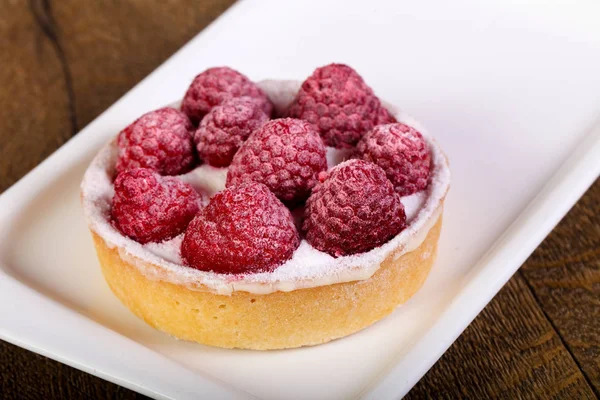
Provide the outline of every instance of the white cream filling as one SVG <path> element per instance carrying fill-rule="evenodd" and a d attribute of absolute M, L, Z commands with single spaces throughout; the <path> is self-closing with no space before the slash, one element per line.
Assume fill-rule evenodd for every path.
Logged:
<path fill-rule="evenodd" d="M 430 185 L 426 190 L 401 199 L 407 214 L 408 227 L 382 246 L 360 254 L 335 258 L 314 248 L 304 238 L 291 258 L 272 272 L 243 275 L 228 275 L 196 270 L 182 265 L 180 251 L 182 235 L 165 242 L 142 245 L 120 234 L 110 223 L 110 206 L 114 192 L 111 179 L 117 154 L 117 149 L 114 141 L 103 148 L 89 166 L 82 183 L 82 200 L 85 216 L 91 229 L 104 239 L 107 245 L 112 248 L 117 247 L 122 258 L 135 266 L 149 279 L 161 280 L 182 285 L 194 290 L 208 290 L 220 294 L 230 294 L 234 291 L 244 291 L 259 294 L 266 294 L 278 291 L 288 291 L 352 281 L 366 280 L 374 274 L 386 258 L 393 254 L 394 259 L 419 247 L 441 214 L 441 203 L 449 187 L 450 175 L 446 159 L 438 145 L 417 122 L 399 112 L 392 106 L 385 104 L 397 119 L 414 127 L 424 135 L 431 149 L 433 165 Z M 179 177 L 209 197 L 224 188 L 227 169 L 203 165 Z M 285 109 L 293 99 L 300 83 L 296 81 L 264 81 L 260 84 L 279 110 Z M 333 166 L 346 159 L 349 155 L 347 151 L 328 149 L 328 166 Z"/>

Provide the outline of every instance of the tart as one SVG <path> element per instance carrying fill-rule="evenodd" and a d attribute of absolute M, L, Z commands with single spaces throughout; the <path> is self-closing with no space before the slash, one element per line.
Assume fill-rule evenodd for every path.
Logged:
<path fill-rule="evenodd" d="M 264 112 L 307 120 L 306 130 L 314 129 L 322 134 L 326 163 L 321 172 L 314 170 L 315 182 L 292 193 L 281 194 L 270 185 L 268 179 L 251 189 L 263 196 L 291 221 L 283 231 L 289 233 L 284 242 L 251 242 L 247 253 L 270 255 L 268 246 L 290 246 L 288 254 L 255 268 L 256 259 L 247 265 L 210 266 L 231 253 L 225 246 L 228 238 L 219 239 L 210 251 L 220 252 L 217 257 L 207 253 L 201 257 L 195 257 L 212 229 L 218 229 L 222 221 L 212 225 L 199 221 L 220 209 L 214 203 L 238 196 L 227 192 L 241 190 L 232 172 L 247 160 L 240 155 L 257 142 L 258 132 L 274 121 L 246 125 L 235 122 L 236 128 L 250 126 L 250 136 L 241 128 L 235 131 L 242 139 L 227 141 L 227 151 L 214 158 L 221 164 L 231 162 L 230 168 L 206 163 L 190 167 L 190 156 L 180 157 L 186 163 L 179 171 L 167 162 L 148 174 L 122 167 L 123 132 L 100 150 L 86 171 L 81 187 L 82 205 L 105 279 L 116 296 L 136 315 L 152 326 L 175 337 L 217 347 L 266 350 L 316 345 L 346 336 L 365 328 L 388 315 L 414 295 L 424 283 L 435 260 L 442 223 L 443 204 L 449 187 L 450 174 L 446 157 L 434 139 L 415 121 L 391 105 L 382 102 L 381 107 L 366 111 L 375 114 L 368 133 L 332 128 L 331 121 L 311 120 L 310 100 L 302 104 L 301 95 L 308 84 L 295 81 L 269 80 L 256 83 L 258 90 L 245 88 Z M 346 186 L 327 186 L 333 179 L 343 179 L 342 168 L 360 168 L 365 165 L 384 176 L 386 193 L 392 188 L 396 209 L 386 202 L 381 212 L 393 213 L 393 218 L 382 218 L 379 226 L 395 219 L 400 206 L 401 219 L 384 234 L 367 232 L 362 237 L 375 236 L 368 248 L 345 246 L 334 224 L 327 222 L 327 201 Z M 406 131 L 417 132 L 427 154 L 422 160 L 428 176 L 411 175 L 411 185 L 398 183 L 393 173 L 404 168 L 394 166 L 393 157 L 377 166 L 382 153 L 375 147 L 385 141 L 376 137 L 376 127 L 395 122 Z M 155 182 L 135 194 L 147 202 L 154 186 L 168 182 L 170 193 L 186 193 L 186 206 L 174 217 L 181 226 L 174 230 L 162 229 L 162 222 L 146 221 L 143 214 L 154 207 L 138 211 L 120 207 L 119 195 L 127 183 L 126 179 Z M 209 118 L 219 126 L 227 126 L 228 120 L 211 116 L 212 110 L 220 104 L 202 104 L 197 93 L 193 103 L 197 127 L 188 125 L 173 114 L 166 129 L 187 129 L 191 141 L 206 150 L 211 139 L 194 140 Z M 163 125 L 141 121 L 155 129 L 163 129 Z M 183 142 L 177 146 L 187 153 L 190 146 Z M 157 232 L 165 240 L 156 240 L 152 232 Z M 323 136 L 321 122 L 329 129 Z M 189 233 L 200 226 L 206 231 Z M 150 229 L 152 235 L 137 235 Z M 359 183 L 355 190 L 367 188 Z M 375 137 L 369 144 L 366 135 Z M 358 197 L 370 197 L 370 191 Z M 197 193 L 190 196 L 190 186 Z M 177 171 L 168 176 L 165 171 Z"/>

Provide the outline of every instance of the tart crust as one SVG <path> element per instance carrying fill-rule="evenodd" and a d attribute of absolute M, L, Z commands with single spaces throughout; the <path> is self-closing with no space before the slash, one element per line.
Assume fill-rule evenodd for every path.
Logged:
<path fill-rule="evenodd" d="M 258 294 L 242 291 L 235 291 L 230 295 L 219 295 L 206 288 L 199 287 L 192 290 L 185 286 L 159 280 L 151 280 L 140 272 L 140 265 L 149 268 L 162 268 L 135 257 L 126 260 L 122 258 L 117 247 L 111 248 L 99 235 L 92 231 L 92 235 L 105 279 L 114 293 L 132 312 L 155 328 L 179 338 L 217 347 L 265 350 L 291 348 L 320 344 L 352 334 L 372 324 L 393 312 L 396 307 L 405 302 L 420 289 L 427 277 L 437 254 L 437 245 L 442 224 L 442 213 L 443 201 L 436 213 L 438 219 L 428 232 L 424 240 L 417 248 L 394 259 L 394 251 L 381 263 L 380 267 L 369 279 L 268 294 Z"/>

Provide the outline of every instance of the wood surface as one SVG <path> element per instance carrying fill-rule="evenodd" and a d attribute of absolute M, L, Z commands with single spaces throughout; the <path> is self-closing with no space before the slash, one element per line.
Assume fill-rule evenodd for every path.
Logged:
<path fill-rule="evenodd" d="M 227 8 L 233 0 L 173 0 L 169 1 L 129 0 L 100 1 L 0 0 L 0 192 L 9 187 L 109 106 Z M 597 181 L 509 282 L 409 394 L 406 398 L 558 398 L 591 399 L 600 397 L 600 181 Z M 4 342 L 0 342 L 0 399 L 63 399 L 96 398 L 132 399 L 144 396 Z"/>

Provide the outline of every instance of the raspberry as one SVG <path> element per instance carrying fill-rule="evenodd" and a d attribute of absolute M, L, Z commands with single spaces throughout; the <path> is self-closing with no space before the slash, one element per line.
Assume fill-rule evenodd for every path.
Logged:
<path fill-rule="evenodd" d="M 392 115 L 390 113 L 386 107 L 382 106 L 379 111 L 376 123 L 376 125 L 395 123 L 397 122 L 396 118 Z"/>
<path fill-rule="evenodd" d="M 324 145 L 313 125 L 301 120 L 289 118 L 284 118 L 267 122 L 250 136 L 234 157 L 227 175 L 227 186 L 235 185 L 244 182 L 253 181 L 265 184 L 278 198 L 288 205 L 294 205 L 306 199 L 317 182 L 319 173 L 327 169 L 326 150 Z"/>
<path fill-rule="evenodd" d="M 365 252 L 383 244 L 396 235 L 404 228 L 406 219 L 405 212 L 399 196 L 394 190 L 392 183 L 387 179 L 383 170 L 375 164 L 360 160 L 349 160 L 333 168 L 326 179 L 315 187 L 306 204 L 303 226 L 307 241 L 314 247 L 335 257 Z"/>
<path fill-rule="evenodd" d="M 196 76 L 187 91 L 182 102 L 181 110 L 191 119 L 193 123 L 197 125 L 212 108 L 222 103 L 226 100 L 236 97 L 247 96 L 257 100 L 266 114 L 270 116 L 272 112 L 273 106 L 265 94 L 256 84 L 251 81 L 244 75 L 228 67 L 216 67 L 208 69 Z"/>
<path fill-rule="evenodd" d="M 326 144 L 333 147 L 340 148 L 353 147 L 359 139 L 377 123 L 382 107 L 380 102 L 371 89 L 357 72 L 348 66 L 341 64 L 331 64 L 326 66 L 316 69 L 312 75 L 304 81 L 294 101 L 287 112 L 289 116 L 306 120 L 316 125 Z"/>
<path fill-rule="evenodd" d="M 119 133 L 117 141 L 119 152 L 116 168 L 117 172 L 122 172 L 126 170 L 140 167 L 152 169 L 162 175 L 178 175 L 191 170 L 195 163 L 195 158 L 191 133 L 193 127 L 187 116 L 178 110 L 166 107 L 145 114 L 132 123 Z"/>
<path fill-rule="evenodd" d="M 229 99 L 213 109 L 204 117 L 193 137 L 196 144 L 198 153 L 203 160 L 215 167 L 225 167 L 230 164 L 235 153 L 250 134 L 269 119 L 256 101 L 247 97 Z"/>
<path fill-rule="evenodd" d="M 429 148 L 422 135 L 413 128 L 401 123 L 379 125 L 365 135 L 358 144 L 356 150 L 356 157 L 365 160 L 373 162 L 380 166 L 385 172 L 388 178 L 393 184 L 397 192 L 402 196 L 410 195 L 426 188 L 428 184 L 431 160 Z"/>
<path fill-rule="evenodd" d="M 299 244 L 299 235 L 295 227 L 291 212 L 263 185 L 255 182 L 230 187 L 215 195 L 204 209 L 200 211 L 187 228 L 181 247 L 182 256 L 188 266 L 201 270 L 232 274 L 265 272 L 273 270 L 290 258 Z"/>
<path fill-rule="evenodd" d="M 113 198 L 112 211 L 112 216 L 115 226 L 125 235 L 142 244 L 149 242 L 159 242 L 173 238 L 185 230 L 188 224 L 198 211 L 201 197 L 190 185 L 181 181 L 174 177 L 163 177 L 148 169 L 138 168 L 119 173 L 114 184 L 115 193 Z"/>

